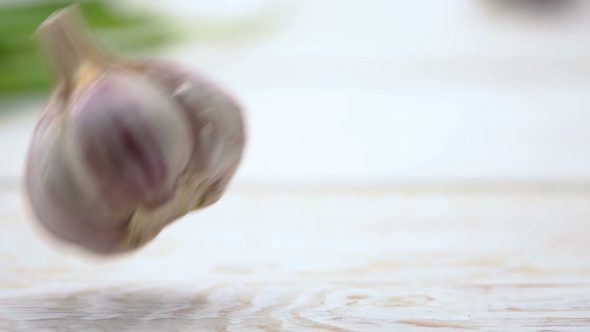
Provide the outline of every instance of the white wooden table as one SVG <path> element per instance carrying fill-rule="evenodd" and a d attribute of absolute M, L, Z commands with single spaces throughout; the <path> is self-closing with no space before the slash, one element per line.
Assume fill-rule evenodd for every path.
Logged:
<path fill-rule="evenodd" d="M 503 188 L 493 190 L 429 188 L 418 190 L 400 188 L 291 190 L 234 188 L 219 204 L 202 213 L 192 215 L 165 230 L 152 244 L 132 256 L 108 260 L 96 260 L 62 251 L 42 239 L 25 220 L 18 192 L 7 189 L 0 194 L 0 331 L 378 331 L 407 330 L 588 331 L 590 320 L 590 191 L 558 192 Z"/>

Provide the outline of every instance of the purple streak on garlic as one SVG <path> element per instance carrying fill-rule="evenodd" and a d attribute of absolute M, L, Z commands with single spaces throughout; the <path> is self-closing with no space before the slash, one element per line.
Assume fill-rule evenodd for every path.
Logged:
<path fill-rule="evenodd" d="M 82 161 L 81 169 L 87 171 L 82 175 L 96 183 L 91 187 L 99 189 L 98 197 L 101 201 L 108 202 L 111 208 L 141 204 L 156 207 L 170 200 L 174 193 L 179 175 L 184 171 L 193 150 L 192 130 L 188 124 L 189 118 L 163 93 L 155 86 L 139 76 L 125 77 L 124 75 L 106 74 L 86 89 L 85 93 L 81 95 L 72 109 L 70 127 L 78 159 Z"/>
<path fill-rule="evenodd" d="M 240 164 L 245 142 L 243 114 L 236 102 L 221 89 L 197 74 L 189 71 L 176 64 L 158 60 L 122 60 L 109 53 L 93 39 L 76 7 L 70 7 L 53 15 L 39 28 L 38 36 L 57 72 L 58 84 L 36 127 L 29 149 L 25 172 L 25 190 L 36 219 L 49 233 L 66 242 L 93 252 L 107 254 L 134 250 L 148 243 L 167 225 L 191 211 L 209 206 L 220 199 Z"/>

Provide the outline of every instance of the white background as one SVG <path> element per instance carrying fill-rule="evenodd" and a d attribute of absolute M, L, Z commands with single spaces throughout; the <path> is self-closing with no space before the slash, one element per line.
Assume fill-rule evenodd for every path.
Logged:
<path fill-rule="evenodd" d="M 484 1 L 464 0 L 392 1 L 388 0 L 224 1 L 214 0 L 176 1 L 127 1 L 123 4 L 138 4 L 172 17 L 178 23 L 195 21 L 195 17 L 237 20 L 259 15 L 275 20 L 269 31 L 251 40 L 235 43 L 190 43 L 169 50 L 166 56 L 185 62 L 222 82 L 242 100 L 248 115 L 250 138 L 246 158 L 236 180 L 240 184 L 350 184 L 540 182 L 572 183 L 590 181 L 590 42 L 590 3 L 581 1 L 568 13 L 545 19 L 494 13 Z M 9 106 L 31 109 L 24 117 L 11 116 L 0 119 L 0 155 L 9 156 L 0 169 L 1 178 L 9 181 L 19 178 L 28 138 L 41 103 L 31 102 Z"/>

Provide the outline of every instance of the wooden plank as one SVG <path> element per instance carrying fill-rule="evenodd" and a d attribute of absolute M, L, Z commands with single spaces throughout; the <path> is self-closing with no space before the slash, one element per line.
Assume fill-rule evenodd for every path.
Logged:
<path fill-rule="evenodd" d="M 152 245 L 129 257 L 97 260 L 61 251 L 48 244 L 26 223 L 19 195 L 13 191 L 0 193 L 0 331 L 220 331 L 285 331 L 498 330 L 530 331 L 547 330 L 588 331 L 590 319 L 590 193 L 583 191 L 567 192 L 403 191 L 326 191 L 242 190 L 233 191 L 216 206 L 200 214 L 194 214 L 170 227 Z"/>

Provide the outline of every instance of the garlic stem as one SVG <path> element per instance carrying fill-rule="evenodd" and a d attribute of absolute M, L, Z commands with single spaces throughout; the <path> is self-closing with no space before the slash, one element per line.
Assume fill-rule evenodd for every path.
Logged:
<path fill-rule="evenodd" d="M 71 6 L 55 13 L 42 24 L 36 32 L 36 38 L 45 52 L 67 92 L 71 92 L 80 81 L 88 81 L 88 75 L 97 72 L 96 68 L 105 64 L 109 57 L 108 53 L 100 43 L 96 40 L 82 17 L 81 9 L 77 6 Z"/>

